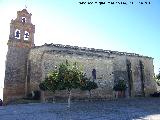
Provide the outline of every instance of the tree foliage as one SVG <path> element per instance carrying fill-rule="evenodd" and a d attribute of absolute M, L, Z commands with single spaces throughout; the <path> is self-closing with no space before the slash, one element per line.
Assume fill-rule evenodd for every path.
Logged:
<path fill-rule="evenodd" d="M 156 74 L 156 79 L 160 80 L 160 72 L 157 76 Z"/>
<path fill-rule="evenodd" d="M 64 63 L 60 64 L 58 70 L 53 70 L 55 71 L 50 72 L 43 82 L 41 82 L 39 86 L 41 90 L 46 90 L 54 92 L 56 90 L 67 90 L 69 91 L 73 89 L 80 88 L 84 82 L 83 78 L 82 80 L 83 74 L 83 73 L 80 69 L 80 68 L 76 62 L 73 64 L 69 64 L 67 60 L 65 64 Z"/>
<path fill-rule="evenodd" d="M 158 86 L 160 86 L 160 71 L 154 78 Z"/>

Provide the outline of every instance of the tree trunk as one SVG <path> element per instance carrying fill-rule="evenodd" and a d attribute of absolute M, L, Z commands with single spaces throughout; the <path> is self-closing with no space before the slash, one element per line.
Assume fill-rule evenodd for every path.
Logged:
<path fill-rule="evenodd" d="M 41 91 L 41 102 L 44 103 L 45 103 L 45 98 L 44 91 Z"/>
<path fill-rule="evenodd" d="M 114 94 L 115 99 L 118 99 L 119 91 L 113 91 L 113 96 Z"/>
<path fill-rule="evenodd" d="M 69 94 L 68 101 L 68 108 L 70 108 L 71 104 L 71 90 L 69 90 Z"/>
<path fill-rule="evenodd" d="M 55 99 L 53 95 L 52 102 L 53 103 L 55 103 Z"/>

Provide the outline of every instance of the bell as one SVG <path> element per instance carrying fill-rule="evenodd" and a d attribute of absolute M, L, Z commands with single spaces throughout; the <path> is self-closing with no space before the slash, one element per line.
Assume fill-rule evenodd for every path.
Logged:
<path fill-rule="evenodd" d="M 29 34 L 27 32 L 25 35 L 25 38 L 29 38 Z"/>
<path fill-rule="evenodd" d="M 14 37 L 19 37 L 19 33 L 20 35 L 19 31 L 16 31 L 16 36 Z"/>
<path fill-rule="evenodd" d="M 25 38 L 30 38 L 27 36 L 25 36 Z"/>
<path fill-rule="evenodd" d="M 25 23 L 26 19 L 25 21 L 25 18 L 22 18 L 22 22 Z"/>

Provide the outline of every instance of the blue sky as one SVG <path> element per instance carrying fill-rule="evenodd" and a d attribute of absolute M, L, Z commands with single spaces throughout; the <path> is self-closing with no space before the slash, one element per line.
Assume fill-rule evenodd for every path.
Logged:
<path fill-rule="evenodd" d="M 17 11 L 22 10 L 26 3 L 27 9 L 32 15 L 32 23 L 36 25 L 35 36 L 35 45 L 41 45 L 45 43 L 66 44 L 78 46 L 96 48 L 126 52 L 137 53 L 142 55 L 149 56 L 154 58 L 155 73 L 157 74 L 160 66 L 160 61 L 158 52 L 160 51 L 160 14 L 159 16 L 160 8 L 160 0 L 130 0 L 134 4 L 122 5 L 124 4 L 117 5 L 119 4 L 107 4 L 108 1 L 114 2 L 114 0 L 92 0 L 88 1 L 82 0 L 13 0 L 0 0 L 0 15 L 1 13 L 0 22 L 0 34 L 1 42 L 0 46 L 1 50 L 0 54 L 1 58 L 0 67 L 0 87 L 3 87 L 4 74 L 5 66 L 5 61 L 7 49 L 7 43 L 9 35 L 9 27 L 11 19 L 15 19 L 16 17 Z M 102 5 L 96 4 L 89 5 L 89 4 L 83 5 L 78 3 L 83 1 L 86 2 L 100 2 L 104 1 L 107 3 Z M 141 4 L 138 2 L 149 2 L 152 4 Z M 127 0 L 115 0 L 120 2 L 124 2 Z"/>

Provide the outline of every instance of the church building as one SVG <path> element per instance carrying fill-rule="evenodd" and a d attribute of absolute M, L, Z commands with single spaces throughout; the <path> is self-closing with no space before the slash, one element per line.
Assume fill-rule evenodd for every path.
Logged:
<path fill-rule="evenodd" d="M 98 84 L 98 88 L 92 91 L 92 98 L 101 98 L 106 99 L 115 97 L 114 94 L 113 87 L 116 81 L 122 80 L 126 81 L 127 87 L 126 92 L 125 90 L 126 97 L 147 96 L 152 93 L 156 91 L 156 84 L 153 79 L 154 73 L 153 58 L 146 56 L 142 56 L 138 54 L 98 49 L 82 47 L 66 45 L 56 44 L 45 44 L 41 46 L 35 46 L 34 41 L 35 26 L 31 22 L 31 18 L 32 14 L 25 9 L 17 12 L 17 17 L 15 20 L 11 20 L 10 27 L 10 31 L 8 43 L 8 50 L 6 58 L 6 67 L 5 74 L 3 99 L 5 103 L 18 99 L 23 98 L 28 94 L 34 91 L 39 90 L 39 83 L 44 80 L 47 74 L 51 71 L 55 69 L 59 64 L 64 62 L 67 60 L 70 62 L 77 62 L 82 65 L 82 67 L 88 78 L 94 79 L 97 84 Z M 74 90 L 73 95 L 74 98 L 85 98 L 89 95 L 87 91 Z M 60 96 L 64 97 L 68 94 L 66 91 L 58 92 L 54 93 L 55 98 Z"/>

